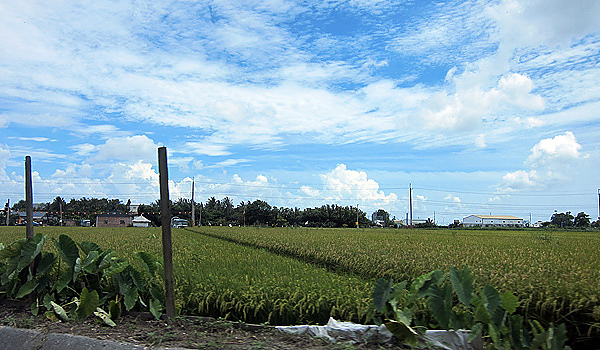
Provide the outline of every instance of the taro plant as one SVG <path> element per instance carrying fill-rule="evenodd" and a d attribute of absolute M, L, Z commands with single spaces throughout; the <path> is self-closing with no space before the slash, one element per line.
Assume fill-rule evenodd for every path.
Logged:
<path fill-rule="evenodd" d="M 115 326 L 114 320 L 125 310 L 129 311 L 136 307 L 149 310 L 156 318 L 160 318 L 164 302 L 164 297 L 159 278 L 161 266 L 154 256 L 145 252 L 135 253 L 143 268 L 141 272 L 136 269 L 123 258 L 115 257 L 110 249 L 102 250 L 97 244 L 90 242 L 75 243 L 70 237 L 63 235 L 53 241 L 59 256 L 51 252 L 41 252 L 47 237 L 38 234 L 30 239 L 21 239 L 6 247 L 0 247 L 0 292 L 11 298 L 25 298 L 31 302 L 31 313 L 36 314 L 45 309 L 45 315 L 50 318 L 82 320 L 94 314 L 110 326 Z"/>
<path fill-rule="evenodd" d="M 492 286 L 486 285 L 478 289 L 473 288 L 473 276 L 467 265 L 461 270 L 452 267 L 449 273 L 436 270 L 419 277 L 409 284 L 406 280 L 394 285 L 393 280 L 378 279 L 373 292 L 373 318 L 377 324 L 382 324 L 400 340 L 413 345 L 417 344 L 419 338 L 430 326 L 448 330 L 470 329 L 470 341 L 480 338 L 488 349 L 564 349 L 567 338 L 564 323 L 557 327 L 552 324 L 545 330 L 538 321 L 529 321 L 529 331 L 522 316 L 515 313 L 519 304 L 518 298 L 509 292 L 500 293 Z M 432 319 L 425 316 L 414 317 L 426 307 L 434 318 Z"/>

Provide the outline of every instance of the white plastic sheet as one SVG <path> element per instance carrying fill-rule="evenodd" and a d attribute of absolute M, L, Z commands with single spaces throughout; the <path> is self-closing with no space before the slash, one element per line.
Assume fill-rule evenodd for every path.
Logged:
<path fill-rule="evenodd" d="M 323 338 L 332 342 L 343 341 L 351 341 L 355 343 L 386 343 L 392 340 L 392 333 L 388 331 L 384 325 L 379 326 L 373 325 L 362 325 L 349 322 L 340 322 L 330 317 L 328 324 L 324 326 L 303 325 L 297 326 L 277 326 L 275 328 L 282 332 L 299 335 L 308 335 Z M 475 346 L 468 341 L 469 337 L 469 331 L 464 331 L 427 330 L 423 340 L 432 345 L 441 349 L 454 350 L 473 350 L 480 349 L 480 346 Z"/>

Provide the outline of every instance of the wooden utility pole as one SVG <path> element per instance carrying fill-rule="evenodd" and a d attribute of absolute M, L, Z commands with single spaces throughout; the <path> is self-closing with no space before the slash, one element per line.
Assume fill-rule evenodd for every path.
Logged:
<path fill-rule="evenodd" d="M 33 229 L 33 192 L 32 187 L 31 164 L 31 157 L 26 155 L 25 160 L 25 181 L 26 203 L 26 238 L 32 238 L 34 234 Z"/>
<path fill-rule="evenodd" d="M 171 228 L 170 222 L 171 220 L 171 215 L 168 184 L 168 177 L 167 156 L 166 147 L 159 147 L 158 150 L 160 193 L 160 201 L 162 236 L 164 266 L 165 294 L 165 305 L 167 321 L 172 320 L 175 315 L 174 298 L 173 275 L 172 249 Z"/>
<path fill-rule="evenodd" d="M 6 205 L 6 226 L 10 226 L 9 225 L 10 210 L 10 199 L 8 199 Z"/>
<path fill-rule="evenodd" d="M 356 227 L 358 230 L 359 226 L 359 208 L 357 203 L 357 206 L 356 223 Z"/>
<path fill-rule="evenodd" d="M 191 199 L 192 223 L 192 227 L 195 227 L 195 212 L 194 193 L 194 177 L 192 183 L 191 195 Z"/>

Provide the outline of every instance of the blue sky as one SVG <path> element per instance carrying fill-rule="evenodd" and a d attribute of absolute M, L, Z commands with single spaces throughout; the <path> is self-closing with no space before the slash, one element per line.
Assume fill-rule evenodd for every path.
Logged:
<path fill-rule="evenodd" d="M 196 200 L 228 196 L 237 202 L 264 198 L 271 205 L 303 208 L 324 204 L 357 205 L 368 213 L 381 208 L 402 219 L 408 210 L 409 182 L 414 188 L 414 218 L 434 218 L 442 225 L 471 214 L 513 215 L 547 221 L 555 210 L 598 215 L 600 108 L 600 3 L 596 1 L 442 1 L 438 2 L 367 0 L 329 1 L 120 1 L 58 1 L 51 6 L 42 1 L 0 2 L 0 197 L 13 203 L 23 198 L 23 159 L 31 154 L 34 172 L 34 200 L 41 203 L 55 198 L 106 197 L 146 204 L 158 199 L 157 146 L 168 147 L 172 199 L 190 196 L 191 178 L 196 180 Z"/>

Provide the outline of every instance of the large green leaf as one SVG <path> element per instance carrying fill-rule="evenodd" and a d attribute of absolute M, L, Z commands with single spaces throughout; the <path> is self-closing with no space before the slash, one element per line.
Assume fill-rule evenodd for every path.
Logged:
<path fill-rule="evenodd" d="M 63 307 L 62 307 L 53 301 L 50 301 L 50 303 L 54 311 L 58 316 L 61 320 L 65 321 L 69 321 L 69 318 L 66 312 Z"/>
<path fill-rule="evenodd" d="M 113 252 L 109 249 L 107 249 L 107 250 L 100 254 L 98 258 L 98 270 L 102 271 L 103 270 L 110 266 L 112 261 L 112 256 Z"/>
<path fill-rule="evenodd" d="M 79 304 L 75 312 L 76 318 L 79 320 L 83 320 L 92 315 L 98 306 L 99 302 L 99 296 L 97 291 L 93 289 L 90 293 L 87 288 L 83 288 L 80 297 Z"/>
<path fill-rule="evenodd" d="M 404 310 L 396 309 L 395 312 L 396 320 L 408 326 L 410 326 L 412 321 L 412 316 L 413 314 L 411 310 L 407 308 L 403 309 Z"/>
<path fill-rule="evenodd" d="M 68 269 L 60 269 L 59 276 L 56 286 L 56 291 L 59 293 L 71 282 L 72 278 L 72 271 Z"/>
<path fill-rule="evenodd" d="M 454 267 L 451 268 L 450 273 L 450 280 L 452 284 L 460 302 L 465 306 L 469 307 L 471 302 L 473 291 L 473 277 L 470 270 L 469 270 L 468 266 L 464 266 L 463 270 L 459 271 Z"/>
<path fill-rule="evenodd" d="M 22 247 L 26 242 L 27 240 L 28 239 L 24 238 L 22 239 L 14 242 L 10 245 L 1 250 L 0 251 L 0 260 L 2 259 L 11 258 L 16 256 L 20 256 Z"/>
<path fill-rule="evenodd" d="M 22 285 L 19 289 L 16 295 L 16 298 L 21 298 L 28 295 L 37 287 L 39 283 L 37 279 L 31 279 Z"/>
<path fill-rule="evenodd" d="M 49 310 L 52 309 L 51 301 L 55 301 L 55 298 L 53 294 L 45 294 L 42 300 L 45 307 L 45 308 Z"/>
<path fill-rule="evenodd" d="M 91 250 L 87 255 L 86 258 L 82 261 L 81 262 L 81 266 L 82 270 L 86 272 L 91 274 L 96 273 L 97 269 L 97 261 L 99 257 L 99 252 L 95 250 Z"/>
<path fill-rule="evenodd" d="M 441 280 L 443 276 L 443 272 L 439 270 L 435 270 L 420 276 L 415 279 L 411 284 L 410 289 L 412 293 L 420 298 L 425 297 L 428 293 L 428 289 L 433 285 L 438 285 Z"/>
<path fill-rule="evenodd" d="M 509 319 L 508 326 L 509 334 L 508 334 L 511 344 L 514 349 L 519 350 L 523 349 L 525 345 L 523 326 L 523 317 L 520 315 L 512 315 Z"/>
<path fill-rule="evenodd" d="M 121 303 L 118 301 L 114 300 L 110 300 L 109 305 L 109 315 L 111 319 L 116 320 L 121 314 Z"/>
<path fill-rule="evenodd" d="M 486 308 L 483 303 L 478 303 L 475 308 L 474 316 L 475 320 L 476 321 L 481 322 L 485 324 L 489 323 L 491 320 L 491 316 L 487 309 Z"/>
<path fill-rule="evenodd" d="M 77 246 L 73 240 L 68 236 L 64 235 L 60 235 L 58 241 L 54 240 L 54 242 L 58 250 L 60 255 L 67 265 L 73 270 L 76 260 L 79 256 L 79 250 Z"/>
<path fill-rule="evenodd" d="M 133 268 L 129 268 L 129 273 L 135 286 L 140 290 L 144 290 L 145 289 L 147 284 L 146 281 L 141 273 L 137 270 Z"/>
<path fill-rule="evenodd" d="M 39 312 L 39 308 L 40 304 L 39 302 L 39 298 L 38 298 L 31 304 L 30 308 L 30 312 L 35 316 L 37 316 Z"/>
<path fill-rule="evenodd" d="M 150 289 L 150 293 L 152 296 L 154 298 L 158 300 L 162 303 L 164 302 L 165 298 L 164 294 L 164 290 L 161 285 L 153 284 L 152 285 Z"/>
<path fill-rule="evenodd" d="M 75 260 L 75 264 L 73 267 L 73 274 L 72 279 L 74 283 L 77 279 L 82 270 L 81 261 L 81 260 L 79 257 Z"/>
<path fill-rule="evenodd" d="M 519 304 L 519 300 L 518 299 L 515 295 L 510 292 L 506 291 L 500 295 L 501 300 L 503 308 L 510 314 L 514 313 L 516 310 Z"/>
<path fill-rule="evenodd" d="M 150 311 L 157 320 L 161 320 L 160 319 L 162 315 L 162 310 L 163 306 L 161 302 L 159 300 L 152 298 L 150 301 Z"/>
<path fill-rule="evenodd" d="M 124 294 L 124 303 L 127 311 L 131 310 L 135 305 L 136 302 L 138 298 L 138 292 L 137 288 L 133 285 L 131 285 L 126 288 L 126 290 Z"/>
<path fill-rule="evenodd" d="M 383 312 L 387 302 L 390 294 L 392 290 L 393 282 L 392 278 L 389 281 L 384 279 L 379 279 L 376 283 L 372 294 L 373 302 L 375 309 L 379 312 Z"/>
<path fill-rule="evenodd" d="M 84 241 L 86 242 L 81 242 L 79 245 L 79 247 L 86 255 L 90 253 L 92 251 L 96 251 L 99 253 L 103 252 L 102 251 L 101 249 L 96 243 L 90 242 Z"/>
<path fill-rule="evenodd" d="M 37 255 L 41 252 L 44 243 L 47 237 L 37 234 L 35 236 L 27 240 L 23 246 L 21 251 L 17 268 L 17 271 L 21 271 L 32 263 Z"/>
<path fill-rule="evenodd" d="M 6 266 L 6 270 L 2 276 L 1 280 L 1 284 L 4 286 L 8 284 L 18 273 L 17 268 L 19 260 L 19 256 L 18 255 L 10 258 Z"/>
<path fill-rule="evenodd" d="M 450 329 L 450 319 L 452 311 L 452 287 L 447 283 L 440 287 L 435 284 L 430 286 L 428 296 L 428 301 L 431 311 L 441 327 L 444 329 Z"/>
<path fill-rule="evenodd" d="M 37 277 L 38 276 L 42 275 L 48 271 L 52 266 L 56 260 L 56 256 L 53 253 L 49 252 L 47 253 L 43 253 L 40 261 L 37 265 L 35 273 Z"/>
<path fill-rule="evenodd" d="M 107 312 L 100 308 L 97 308 L 93 315 L 95 315 L 101 319 L 104 323 L 112 327 L 115 327 L 116 325 L 114 321 L 112 320 L 110 316 Z"/>
<path fill-rule="evenodd" d="M 140 251 L 142 252 L 137 252 L 136 255 L 143 263 L 143 265 L 147 272 L 153 277 L 156 271 L 157 261 L 155 257 L 151 254 L 146 252 Z"/>
<path fill-rule="evenodd" d="M 390 320 L 385 323 L 386 328 L 400 341 L 415 347 L 418 343 L 418 333 L 413 329 L 409 326 L 401 322 L 399 322 L 392 320 Z"/>
<path fill-rule="evenodd" d="M 104 271 L 104 276 L 109 277 L 116 273 L 119 273 L 126 269 L 129 265 L 129 264 L 125 259 L 119 258 L 113 258 L 112 257 L 110 266 Z"/>
<path fill-rule="evenodd" d="M 485 285 L 481 290 L 481 299 L 485 307 L 490 315 L 494 314 L 495 309 L 501 305 L 501 299 L 500 295 L 497 290 L 493 287 L 489 285 Z"/>

